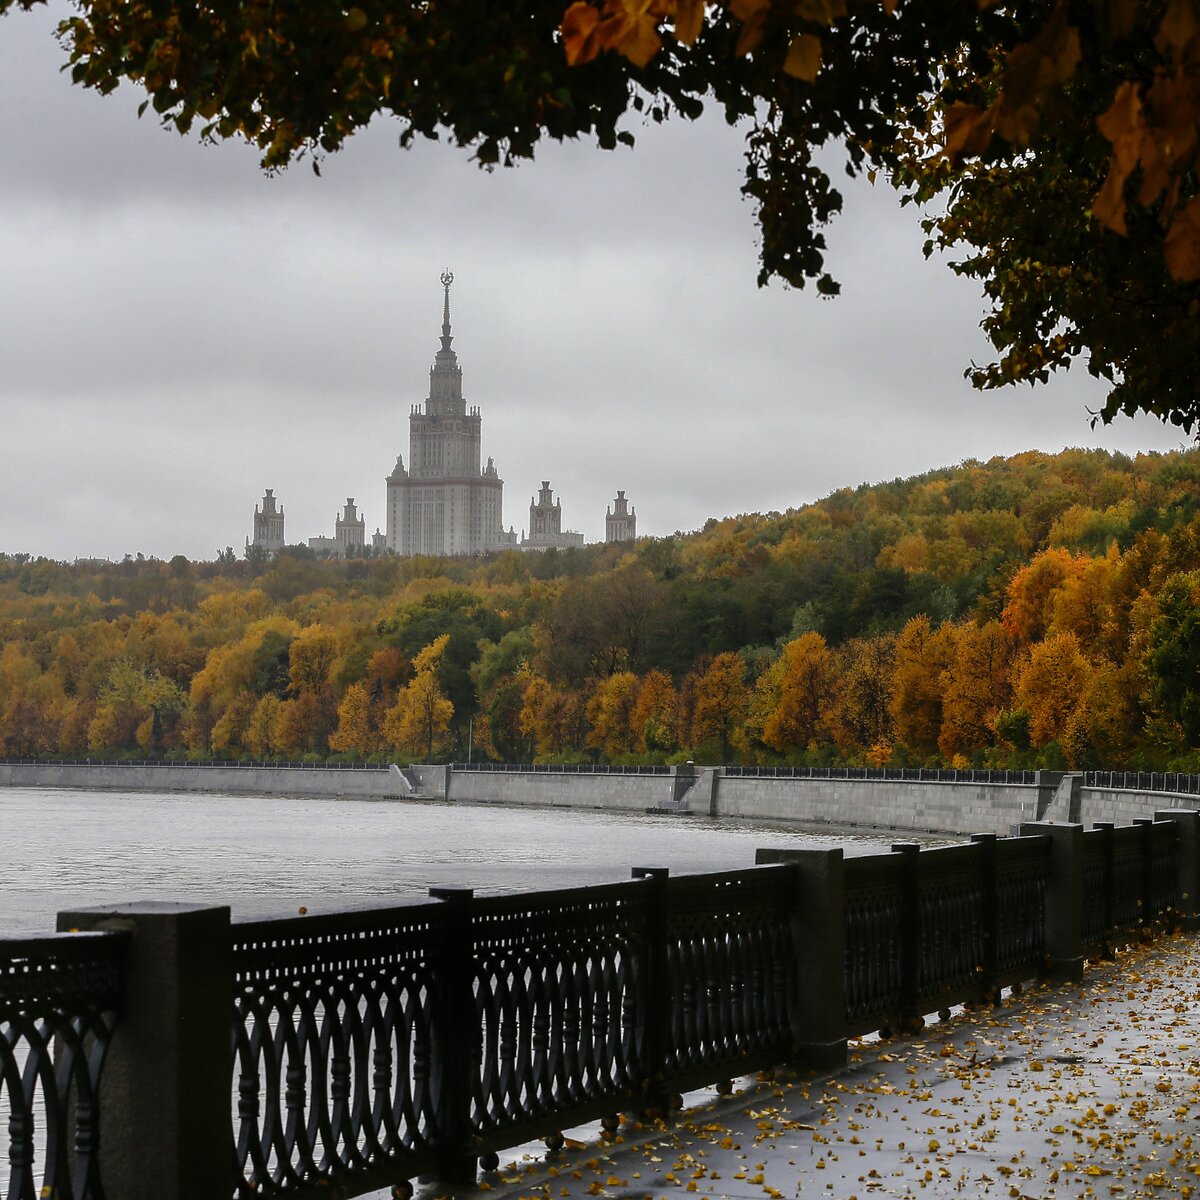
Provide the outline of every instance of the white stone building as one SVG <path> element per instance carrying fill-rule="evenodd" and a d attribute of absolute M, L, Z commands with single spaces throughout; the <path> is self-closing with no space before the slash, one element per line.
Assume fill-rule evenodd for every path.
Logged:
<path fill-rule="evenodd" d="M 352 546 L 361 552 L 365 544 L 365 519 L 359 515 L 353 497 L 348 497 L 342 516 L 336 518 L 335 529 L 335 538 L 339 546 L 339 553 L 346 557 Z"/>
<path fill-rule="evenodd" d="M 386 546 L 398 555 L 472 555 L 499 548 L 501 541 L 503 484 L 490 457 L 481 470 L 481 419 L 479 407 L 467 408 L 462 389 L 462 370 L 451 347 L 449 292 L 454 277 L 448 271 L 440 277 L 445 291 L 441 345 L 430 373 L 429 393 L 424 404 L 411 406 L 408 467 L 400 455 L 387 483 Z"/>
<path fill-rule="evenodd" d="M 610 543 L 617 542 L 632 541 L 636 539 L 636 510 L 629 508 L 624 490 L 618 490 L 611 508 L 606 509 L 606 542 Z"/>
<path fill-rule="evenodd" d="M 543 480 L 537 498 L 531 498 L 528 536 L 521 541 L 519 548 L 523 550 L 540 551 L 553 547 L 560 548 L 585 545 L 583 534 L 575 531 L 563 531 L 561 527 L 561 502 L 555 500 L 548 480 Z"/>
<path fill-rule="evenodd" d="M 308 546 L 314 553 L 328 555 L 341 558 L 361 553 L 365 545 L 365 519 L 358 514 L 354 499 L 350 497 L 346 501 L 342 514 L 335 517 L 335 532 L 333 537 L 322 536 L 308 538 Z"/>
<path fill-rule="evenodd" d="M 261 548 L 272 556 L 278 553 L 285 544 L 283 507 L 278 505 L 272 489 L 267 488 L 260 506 L 256 504 L 253 521 L 253 537 L 246 540 L 247 551 L 252 546 Z"/>

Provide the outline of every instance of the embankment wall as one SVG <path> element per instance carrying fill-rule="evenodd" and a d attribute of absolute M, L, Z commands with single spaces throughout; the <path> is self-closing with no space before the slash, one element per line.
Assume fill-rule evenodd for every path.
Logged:
<path fill-rule="evenodd" d="M 289 795 L 334 798 L 398 798 L 403 790 L 387 768 L 375 770 L 204 765 L 64 764 L 0 764 L 0 786 L 47 787 L 94 790 L 194 792 L 267 795 Z"/>
<path fill-rule="evenodd" d="M 735 819 L 859 826 L 968 835 L 975 832 L 1008 833 L 1021 822 L 1060 815 L 1051 809 L 1054 786 L 926 781 L 726 776 L 717 768 L 698 769 L 694 784 L 681 774 L 637 775 L 540 772 L 484 772 L 416 764 L 405 772 L 426 798 L 481 804 L 586 808 L 633 812 L 658 811 Z M 409 799 L 411 787 L 389 769 L 312 768 L 226 765 L 0 764 L 0 786 L 304 796 L 334 798 Z M 1082 788 L 1078 816 L 1086 825 L 1100 820 L 1128 824 L 1159 809 L 1197 807 L 1197 797 L 1160 792 Z"/>

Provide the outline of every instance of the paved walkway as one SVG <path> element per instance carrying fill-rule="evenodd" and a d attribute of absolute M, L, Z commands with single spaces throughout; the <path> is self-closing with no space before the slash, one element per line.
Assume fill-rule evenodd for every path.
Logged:
<path fill-rule="evenodd" d="M 557 1155 L 502 1156 L 502 1169 L 483 1178 L 488 1198 L 643 1197 L 833 1197 L 837 1200 L 896 1197 L 1200 1197 L 1200 935 L 1184 935 L 1132 950 L 1088 972 L 1086 986 L 1035 989 L 997 1009 L 957 1015 L 912 1040 L 856 1043 L 846 1070 L 817 1078 L 781 1074 L 772 1082 L 749 1083 L 730 1099 L 706 1092 L 673 1128 L 626 1125 L 612 1144 L 571 1145 Z"/>

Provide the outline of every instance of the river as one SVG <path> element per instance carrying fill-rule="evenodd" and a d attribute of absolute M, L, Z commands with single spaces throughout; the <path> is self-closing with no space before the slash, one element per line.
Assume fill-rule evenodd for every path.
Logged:
<path fill-rule="evenodd" d="M 674 872 L 714 871 L 752 865 L 756 846 L 844 846 L 848 855 L 880 849 L 894 837 L 667 815 L 647 815 L 571 809 L 519 809 L 457 804 L 106 791 L 95 792 L 38 788 L 0 788 L 0 928 L 10 936 L 52 932 L 57 910 L 151 898 L 229 904 L 235 915 L 286 915 L 303 906 L 313 913 L 425 894 L 431 885 L 453 883 L 486 890 L 547 889 L 628 878 L 631 866 L 667 866 Z"/>

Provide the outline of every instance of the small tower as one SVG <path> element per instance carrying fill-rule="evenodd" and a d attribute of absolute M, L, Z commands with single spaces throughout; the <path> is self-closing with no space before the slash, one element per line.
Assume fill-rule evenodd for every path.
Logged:
<path fill-rule="evenodd" d="M 553 500 L 553 494 L 548 481 L 543 481 L 536 501 L 531 497 L 530 512 L 529 539 L 533 541 L 540 540 L 549 535 L 561 534 L 561 502 Z"/>
<path fill-rule="evenodd" d="M 543 481 L 537 499 L 531 498 L 529 531 L 527 537 L 523 537 L 517 547 L 522 550 L 542 551 L 552 547 L 561 548 L 584 545 L 584 539 L 581 533 L 562 529 L 561 503 L 554 500 L 549 481 Z"/>
<path fill-rule="evenodd" d="M 606 510 L 606 543 L 632 541 L 636 539 L 636 510 L 629 508 L 624 490 L 618 490 L 611 509 Z"/>
<path fill-rule="evenodd" d="M 256 504 L 253 521 L 253 539 L 247 539 L 247 550 L 252 546 L 261 548 L 272 556 L 278 553 L 285 544 L 283 507 L 278 505 L 272 489 L 267 488 L 260 507 Z"/>
<path fill-rule="evenodd" d="M 354 498 L 348 498 L 342 516 L 337 518 L 335 531 L 336 553 L 345 558 L 352 546 L 360 550 L 365 546 L 365 519 L 357 514 Z"/>

